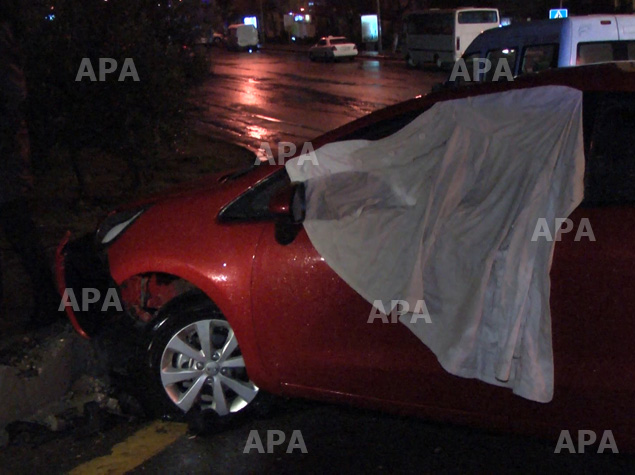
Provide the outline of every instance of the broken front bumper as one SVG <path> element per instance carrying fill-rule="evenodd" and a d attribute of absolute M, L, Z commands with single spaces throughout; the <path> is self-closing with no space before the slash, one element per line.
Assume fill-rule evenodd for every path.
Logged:
<path fill-rule="evenodd" d="M 88 339 L 95 335 L 115 316 L 123 313 L 123 307 L 119 292 L 110 275 L 105 251 L 99 252 L 94 244 L 94 234 L 88 234 L 76 240 L 70 240 L 71 234 L 69 230 L 60 243 L 56 252 L 55 272 L 58 290 L 62 298 L 60 306 L 60 310 L 64 309 L 75 330 L 82 336 Z"/>

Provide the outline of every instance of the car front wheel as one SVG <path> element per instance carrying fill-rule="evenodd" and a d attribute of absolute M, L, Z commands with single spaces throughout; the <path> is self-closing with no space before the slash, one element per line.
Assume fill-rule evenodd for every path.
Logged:
<path fill-rule="evenodd" d="M 214 304 L 205 297 L 199 297 L 169 310 L 160 323 L 152 340 L 149 350 L 150 375 L 166 412 L 174 412 L 178 410 L 183 413 L 187 413 L 194 409 L 198 411 L 212 411 L 222 418 L 232 417 L 238 413 L 243 413 L 254 404 L 260 395 L 259 388 L 249 379 L 238 340 L 231 326 Z"/>

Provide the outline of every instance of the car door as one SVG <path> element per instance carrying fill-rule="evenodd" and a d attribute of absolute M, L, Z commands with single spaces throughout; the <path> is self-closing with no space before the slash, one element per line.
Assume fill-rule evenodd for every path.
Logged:
<path fill-rule="evenodd" d="M 290 244 L 282 245 L 276 239 L 276 223 L 265 224 L 256 253 L 252 274 L 252 297 L 253 321 L 262 358 L 283 383 L 293 387 L 356 395 L 408 404 L 445 406 L 472 411 L 481 411 L 488 406 L 494 387 L 474 380 L 468 380 L 451 375 L 443 370 L 436 358 L 402 323 L 377 318 L 371 319 L 372 306 L 337 276 L 316 251 L 302 227 L 298 228 L 298 234 Z M 423 112 L 415 111 L 375 125 L 347 138 L 361 138 L 376 139 L 394 132 Z"/>
<path fill-rule="evenodd" d="M 560 378 L 579 396 L 586 395 L 590 398 L 601 394 L 633 398 L 635 394 L 635 378 L 623 376 L 635 372 L 635 353 L 631 350 L 635 336 L 635 238 L 635 94 L 596 94 L 588 94 L 583 108 L 594 116 L 593 130 L 588 140 L 584 204 L 571 215 L 573 228 L 557 246 L 552 275 L 554 330 L 558 330 L 556 345 L 561 370 Z M 616 407 L 607 404 L 607 413 L 615 414 L 620 405 L 615 401 Z M 628 407 L 627 400 L 622 400 L 621 407 Z"/>
<path fill-rule="evenodd" d="M 497 399 L 497 413 L 511 420 L 520 416 L 556 428 L 556 437 L 560 430 L 593 430 L 600 435 L 605 430 L 612 430 L 618 446 L 628 440 L 635 442 L 635 420 L 633 416 L 632 402 L 635 397 L 635 354 L 632 349 L 635 338 L 635 94 L 593 94 L 585 94 L 584 111 L 586 160 L 584 201 L 571 215 L 555 246 L 551 273 L 551 311 L 555 380 L 554 398 L 549 404 L 539 405 L 508 394 L 501 394 Z"/>
<path fill-rule="evenodd" d="M 327 41 L 326 39 L 320 39 L 317 44 L 316 47 L 316 53 L 318 56 L 327 54 L 326 53 L 326 49 Z"/>
<path fill-rule="evenodd" d="M 252 291 L 253 321 L 262 357 L 269 367 L 274 368 L 280 381 L 288 385 L 413 404 L 429 404 L 481 411 L 487 405 L 493 387 L 482 383 L 453 376 L 443 370 L 432 353 L 402 324 L 390 319 L 371 318 L 372 306 L 337 276 L 316 251 L 303 228 L 290 244 L 284 246 L 276 241 L 275 223 L 268 223 L 263 231 L 257 250 L 253 270 Z"/>

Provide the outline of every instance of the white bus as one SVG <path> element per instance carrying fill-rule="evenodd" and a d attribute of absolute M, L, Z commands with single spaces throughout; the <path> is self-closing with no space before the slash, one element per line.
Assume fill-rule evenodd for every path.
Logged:
<path fill-rule="evenodd" d="M 498 10 L 493 8 L 459 8 L 455 9 L 432 9 L 410 13 L 405 18 L 406 42 L 406 61 L 409 66 L 416 67 L 426 62 L 434 62 L 440 67 L 451 66 L 461 57 L 465 50 L 476 37 L 485 30 L 498 27 L 500 19 Z"/>

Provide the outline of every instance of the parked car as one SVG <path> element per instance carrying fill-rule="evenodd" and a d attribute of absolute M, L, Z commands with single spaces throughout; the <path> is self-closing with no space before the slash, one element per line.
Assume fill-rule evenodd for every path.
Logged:
<path fill-rule="evenodd" d="M 349 403 L 457 423 L 557 437 L 561 430 L 611 430 L 621 451 L 635 446 L 635 424 L 632 405 L 635 395 L 635 352 L 635 253 L 635 62 L 553 70 L 505 83 L 491 83 L 433 93 L 376 112 L 314 139 L 314 148 L 336 141 L 359 139 L 374 140 L 393 134 L 438 102 L 546 84 L 568 86 L 583 91 L 583 119 L 586 162 L 584 202 L 569 216 L 574 223 L 589 218 L 596 240 L 574 241 L 574 233 L 564 234 L 556 244 L 551 271 L 551 301 L 556 396 L 545 405 L 516 397 L 507 389 L 448 374 L 432 354 L 404 325 L 368 325 L 367 320 L 372 306 L 333 272 L 314 248 L 290 203 L 301 201 L 298 189 L 291 184 L 284 166 L 264 164 L 245 170 L 215 174 L 191 187 L 126 206 L 109 215 L 93 235 L 71 242 L 67 236 L 57 250 L 58 288 L 98 287 L 102 296 L 114 285 L 134 326 L 125 337 L 142 343 L 143 356 L 135 361 L 147 382 L 142 392 L 162 410 L 191 411 L 195 406 L 210 409 L 227 418 L 255 411 L 265 392 Z M 111 325 L 101 299 L 84 312 L 66 306 L 72 324 L 86 338 Z"/>
<path fill-rule="evenodd" d="M 327 36 L 322 38 L 314 45 L 309 49 L 309 58 L 313 61 L 317 59 L 330 60 L 337 60 L 341 58 L 348 58 L 351 62 L 358 54 L 357 46 L 351 41 L 344 37 Z"/>
<path fill-rule="evenodd" d="M 497 28 L 485 31 L 478 36 L 465 51 L 463 58 L 468 65 L 468 72 L 472 75 L 473 69 L 471 65 L 478 59 L 491 61 L 491 69 L 482 72 L 475 77 L 471 77 L 472 81 L 491 81 L 496 73 L 498 61 L 506 61 L 513 76 L 517 77 L 523 74 L 539 72 L 546 69 L 616 61 L 635 60 L 635 15 L 615 15 L 599 15 L 575 16 L 563 19 L 534 21 Z"/>
<path fill-rule="evenodd" d="M 198 36 L 194 39 L 193 44 L 193 46 L 205 46 L 207 47 L 211 45 L 209 38 L 205 36 Z"/>

